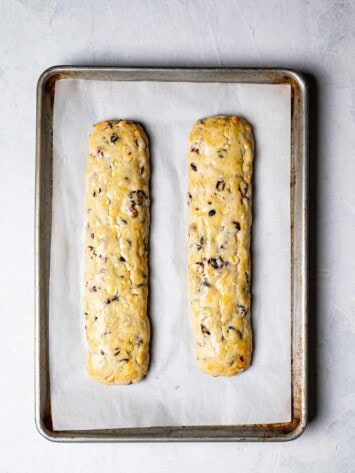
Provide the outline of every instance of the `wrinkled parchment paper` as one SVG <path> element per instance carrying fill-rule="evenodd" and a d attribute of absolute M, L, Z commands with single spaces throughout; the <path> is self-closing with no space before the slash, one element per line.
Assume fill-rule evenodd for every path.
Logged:
<path fill-rule="evenodd" d="M 50 371 L 52 415 L 55 429 L 92 429 L 143 426 L 261 423 L 289 421 L 291 417 L 290 328 L 290 240 L 289 225 L 290 213 L 289 190 L 290 158 L 290 89 L 288 85 L 262 85 L 194 83 L 112 82 L 76 80 L 62 80 L 56 83 L 54 117 L 54 177 L 50 288 Z M 91 381 L 85 373 L 86 346 L 83 308 L 84 216 L 85 164 L 92 124 L 103 120 L 119 118 L 137 120 L 144 126 L 150 139 L 152 171 L 151 183 L 152 199 L 151 250 L 151 296 L 150 315 L 152 327 L 151 362 L 149 374 L 141 384 L 126 386 L 104 386 Z M 195 365 L 187 292 L 186 168 L 189 132 L 195 120 L 212 114 L 235 114 L 243 116 L 253 125 L 256 144 L 254 186 L 252 241 L 252 321 L 254 333 L 254 354 L 251 368 L 235 378 L 214 378 L 199 372 Z"/>

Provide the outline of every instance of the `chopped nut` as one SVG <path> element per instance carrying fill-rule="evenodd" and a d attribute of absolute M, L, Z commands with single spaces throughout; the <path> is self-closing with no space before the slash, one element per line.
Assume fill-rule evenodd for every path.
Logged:
<path fill-rule="evenodd" d="M 223 267 L 224 266 L 224 262 L 222 257 L 218 256 L 220 257 L 214 258 L 209 258 L 208 260 L 208 264 L 209 264 L 215 269 L 219 269 Z"/>
<path fill-rule="evenodd" d="M 221 159 L 225 157 L 227 152 L 227 150 L 225 149 L 219 149 L 217 152 L 217 156 Z"/>
<path fill-rule="evenodd" d="M 238 314 L 240 314 L 243 318 L 246 314 L 246 309 L 244 305 L 238 304 L 237 305 L 236 310 Z"/>
<path fill-rule="evenodd" d="M 219 191 L 223 191 L 225 188 L 226 184 L 224 180 L 218 180 L 216 184 L 216 189 Z"/>

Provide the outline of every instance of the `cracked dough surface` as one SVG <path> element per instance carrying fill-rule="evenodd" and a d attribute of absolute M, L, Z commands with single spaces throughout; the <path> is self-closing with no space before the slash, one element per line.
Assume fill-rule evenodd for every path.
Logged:
<path fill-rule="evenodd" d="M 252 348 L 252 337 L 250 319 L 250 233 L 252 217 L 251 213 L 253 148 L 253 138 L 251 126 L 241 117 L 213 116 L 195 122 L 191 132 L 188 166 L 189 242 L 188 259 L 189 265 L 188 269 L 190 300 L 197 361 L 198 366 L 202 371 L 214 376 L 232 376 L 246 369 L 250 364 Z"/>
<path fill-rule="evenodd" d="M 149 356 L 150 324 L 147 316 L 148 274 L 149 204 L 149 178 L 150 174 L 148 140 L 141 126 L 131 121 L 120 120 L 102 122 L 95 125 L 89 140 L 89 152 L 86 169 L 87 179 L 85 206 L 87 220 L 85 254 L 85 292 L 84 301 L 86 324 L 86 335 L 88 344 L 87 369 L 89 376 L 100 383 L 109 384 L 127 384 L 140 382 L 148 370 Z"/>

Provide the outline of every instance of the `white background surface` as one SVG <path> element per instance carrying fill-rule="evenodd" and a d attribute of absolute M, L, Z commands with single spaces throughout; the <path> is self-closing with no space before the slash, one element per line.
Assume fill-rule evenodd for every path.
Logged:
<path fill-rule="evenodd" d="M 0 63 L 1 112 L 0 117 L 0 199 L 2 264 L 0 288 L 1 306 L 0 338 L 1 374 L 0 407 L 0 472 L 155 472 L 236 472 L 352 472 L 355 468 L 354 456 L 355 390 L 354 367 L 355 324 L 354 257 L 355 215 L 354 156 L 354 98 L 351 79 L 353 72 L 350 52 L 354 17 L 352 1 L 249 1 L 128 1 L 21 1 L 1 0 Z M 311 336 L 311 411 L 313 419 L 302 437 L 288 444 L 131 444 L 65 445 L 49 443 L 36 433 L 33 418 L 33 250 L 34 158 L 35 132 L 35 87 L 38 76 L 45 68 L 57 64 L 170 65 L 210 66 L 279 65 L 298 68 L 314 76 L 318 89 L 312 89 L 311 161 L 311 275 L 318 280 L 311 284 L 310 330 Z"/>
<path fill-rule="evenodd" d="M 287 422 L 291 420 L 290 295 L 290 92 L 290 85 L 278 85 L 148 82 L 111 82 L 75 80 L 57 81 L 55 94 L 53 150 L 54 170 L 53 215 L 49 315 L 51 403 L 54 430 L 59 430 L 172 425 L 204 425 Z M 102 385 L 87 378 L 85 364 L 87 345 L 85 339 L 83 313 L 85 216 L 84 212 L 85 168 L 89 135 L 95 122 L 122 117 L 136 120 L 144 126 L 149 136 L 152 168 L 151 181 L 152 215 L 150 233 L 150 318 L 152 327 L 151 358 L 149 373 L 142 383 L 128 387 Z M 253 299 L 252 316 L 255 345 L 252 366 L 242 375 L 231 378 L 206 376 L 196 368 L 187 292 L 187 161 L 189 132 L 197 118 L 222 113 L 239 114 L 252 123 L 256 142 L 253 209 Z"/>

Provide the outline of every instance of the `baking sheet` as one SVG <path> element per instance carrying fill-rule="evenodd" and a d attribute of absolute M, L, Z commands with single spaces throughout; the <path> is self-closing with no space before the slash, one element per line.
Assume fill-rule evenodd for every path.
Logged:
<path fill-rule="evenodd" d="M 290 303 L 290 208 L 289 193 L 290 171 L 290 86 L 210 83 L 104 82 L 67 79 L 56 83 L 54 111 L 53 164 L 54 174 L 49 313 L 49 345 L 52 419 L 54 429 L 89 429 L 175 425 L 220 425 L 283 422 L 291 420 Z M 87 378 L 85 370 L 86 347 L 82 301 L 83 286 L 85 161 L 87 152 L 87 139 L 93 123 L 110 118 L 125 118 L 140 121 L 144 126 L 151 140 L 152 170 L 151 284 L 152 360 L 148 376 L 141 384 L 124 387 L 108 387 L 99 385 Z M 212 114 L 238 114 L 244 116 L 255 127 L 256 151 L 254 189 L 253 258 L 252 288 L 253 296 L 252 315 L 255 345 L 253 363 L 250 369 L 235 378 L 212 378 L 199 372 L 195 365 L 187 297 L 186 172 L 188 135 L 194 120 Z"/>

